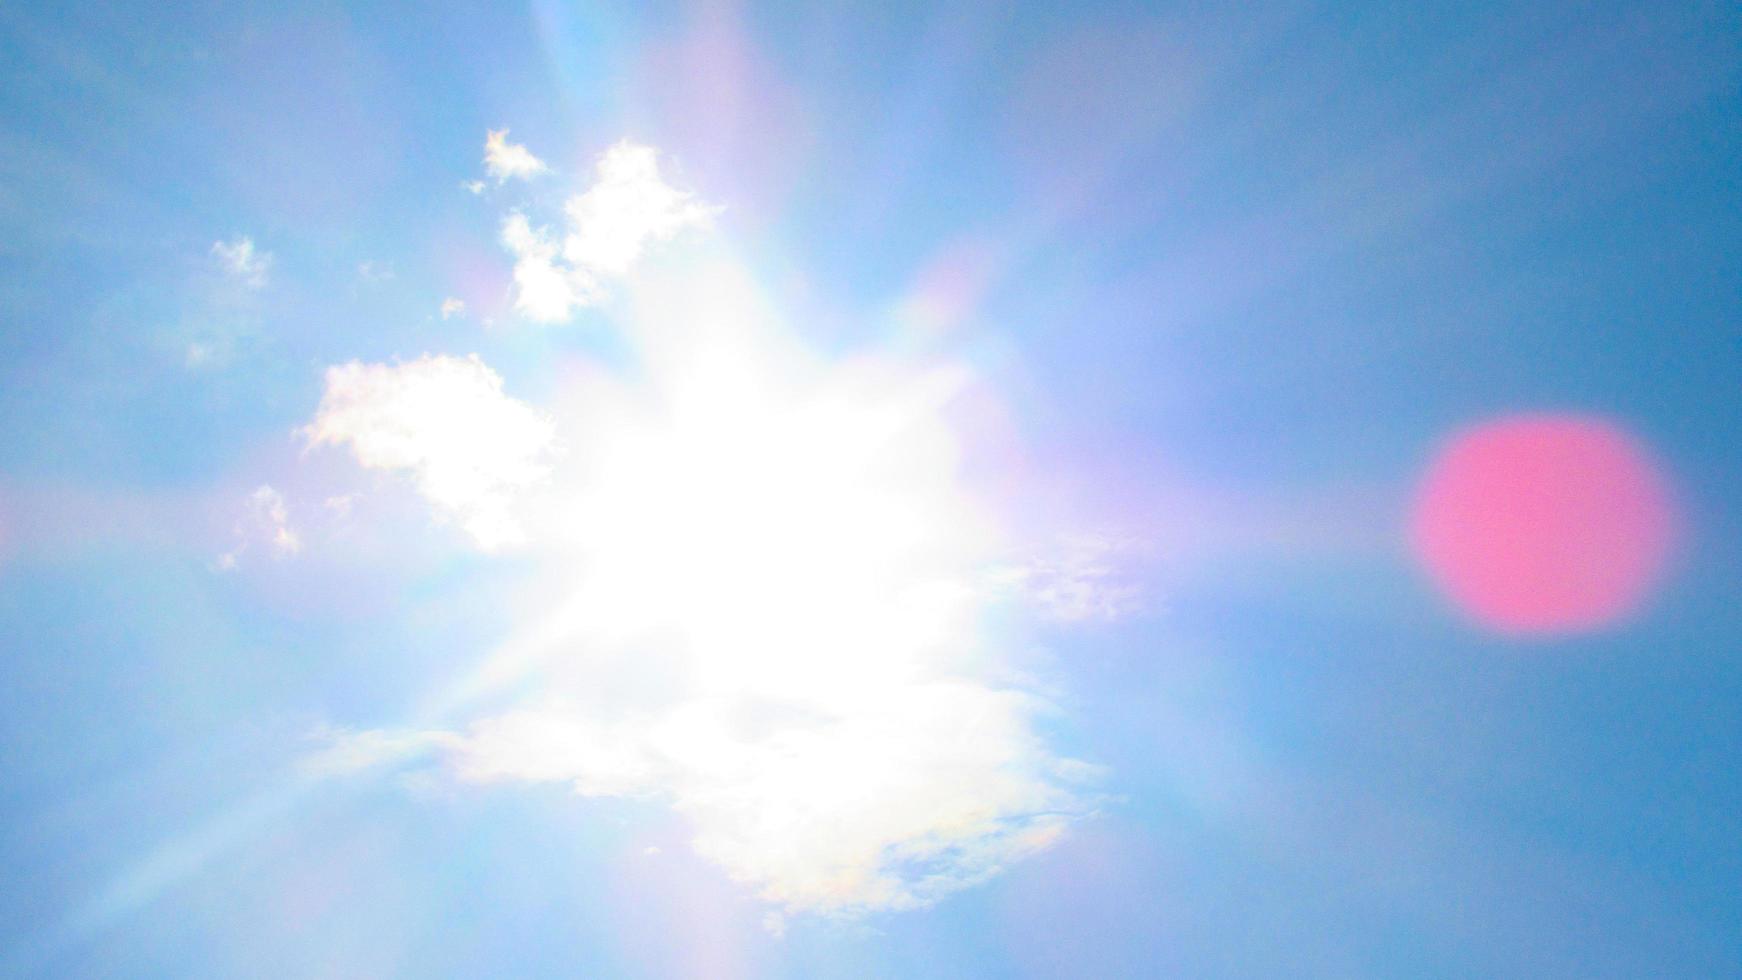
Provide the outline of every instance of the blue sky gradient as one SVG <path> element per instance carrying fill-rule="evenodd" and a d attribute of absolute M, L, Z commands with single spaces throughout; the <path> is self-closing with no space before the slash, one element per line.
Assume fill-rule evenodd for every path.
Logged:
<path fill-rule="evenodd" d="M 591 5 L 522 5 L 12 5 L 0 13 L 0 972 L 23 976 L 832 977 L 1720 976 L 1742 974 L 1742 439 L 1742 13 L 1732 4 L 1141 4 Z M 604 307 L 549 328 L 516 317 L 499 224 L 509 205 L 554 213 L 600 153 L 623 138 L 659 148 L 673 182 L 722 207 L 716 225 L 803 343 L 830 356 L 912 348 L 967 364 L 992 392 L 993 446 L 963 466 L 1005 487 L 1036 537 L 1107 532 L 1134 543 L 1120 567 L 1138 598 L 1114 616 L 999 624 L 1045 676 L 1047 744 L 1102 767 L 1098 803 L 1053 845 L 925 908 L 767 920 L 768 902 L 688 847 L 689 827 L 657 799 L 575 795 L 559 784 L 470 786 L 421 769 L 326 781 L 299 768 L 312 732 L 422 720 L 535 608 L 550 583 L 538 559 L 473 550 L 406 488 L 304 443 L 330 365 L 476 353 L 526 403 L 556 405 L 581 359 L 636 377 L 636 354 Z M 1436 451 L 1467 426 L 1534 411 L 1607 419 L 1647 447 L 1672 489 L 1682 532 L 1657 588 L 1618 621 L 1565 636 L 1513 637 L 1460 614 L 1410 552 L 1411 497 Z M 256 485 L 283 488 L 295 519 L 348 479 L 371 531 L 279 561 L 260 540 L 223 570 Z M 898 303 L 938 268 L 970 270 L 971 300 L 947 330 L 905 330 Z M 557 173 L 477 194 L 485 132 L 506 128 Z M 212 248 L 245 237 L 271 258 L 261 287 L 238 287 Z"/>

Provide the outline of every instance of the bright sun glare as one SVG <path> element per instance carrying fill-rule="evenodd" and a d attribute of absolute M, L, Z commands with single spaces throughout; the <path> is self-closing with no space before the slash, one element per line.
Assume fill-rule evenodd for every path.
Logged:
<path fill-rule="evenodd" d="M 915 658 L 935 654 L 957 635 L 963 596 L 956 593 L 990 534 L 953 481 L 954 444 L 933 403 L 949 378 L 909 379 L 868 365 L 805 381 L 795 390 L 756 373 L 755 365 L 735 364 L 685 375 L 678 390 L 659 391 L 653 404 L 623 405 L 596 434 L 597 458 L 575 497 L 572 517 L 593 621 L 626 632 L 671 630 L 711 688 L 825 700 L 861 697 L 910 676 Z"/>
<path fill-rule="evenodd" d="M 915 906 L 972 883 L 1051 841 L 1090 805 L 1091 767 L 1052 754 L 1036 728 L 1048 704 L 1030 688 L 1008 640 L 992 630 L 993 613 L 1011 597 L 1011 545 L 959 471 L 963 434 L 950 423 L 951 402 L 975 383 L 970 369 L 941 359 L 819 356 L 801 342 L 718 235 L 701 235 L 624 275 L 578 229 L 601 208 L 615 215 L 612 238 L 634 253 L 704 225 L 714 211 L 671 189 L 633 186 L 658 179 L 651 151 L 619 144 L 605 158 L 635 153 L 636 168 L 601 165 L 595 186 L 569 201 L 566 245 L 515 211 L 504 243 L 519 257 L 516 280 L 528 316 L 611 295 L 613 319 L 633 356 L 615 372 L 589 361 L 572 364 L 547 413 L 515 401 L 481 361 L 446 358 L 334 369 L 312 439 L 350 446 L 364 464 L 411 471 L 425 496 L 484 546 L 523 547 L 549 567 L 557 596 L 546 616 L 521 628 L 415 728 L 344 733 L 314 764 L 323 771 L 354 769 L 431 750 L 462 782 L 565 782 L 584 795 L 664 799 L 690 824 L 695 849 L 784 911 L 846 913 Z M 424 428 L 417 419 L 456 414 L 499 419 L 517 433 L 485 448 L 509 481 L 456 465 L 454 435 L 476 426 Z M 635 201 L 655 212 L 637 224 Z"/>

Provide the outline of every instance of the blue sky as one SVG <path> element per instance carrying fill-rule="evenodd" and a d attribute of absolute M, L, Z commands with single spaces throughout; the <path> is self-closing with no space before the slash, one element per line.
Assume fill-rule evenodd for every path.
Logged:
<path fill-rule="evenodd" d="M 1742 554 L 1742 289 L 1742 19 L 1726 4 L 1132 5 L 593 5 L 522 4 L 0 10 L 0 972 L 25 976 L 584 976 L 809 977 L 1721 976 L 1741 972 L 1742 626 L 1736 591 Z"/>

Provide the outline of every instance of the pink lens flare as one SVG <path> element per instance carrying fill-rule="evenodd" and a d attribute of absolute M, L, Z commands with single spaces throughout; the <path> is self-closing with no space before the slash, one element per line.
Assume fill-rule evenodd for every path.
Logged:
<path fill-rule="evenodd" d="M 1669 483 L 1645 446 L 1610 422 L 1585 415 L 1516 415 L 1477 426 L 1454 437 L 1432 462 L 1415 499 L 1410 532 L 1416 555 L 1452 602 L 1483 625 L 1510 634 L 1552 635 L 1600 630 L 1636 613 L 1660 579 L 1676 538 L 1678 522 Z"/>

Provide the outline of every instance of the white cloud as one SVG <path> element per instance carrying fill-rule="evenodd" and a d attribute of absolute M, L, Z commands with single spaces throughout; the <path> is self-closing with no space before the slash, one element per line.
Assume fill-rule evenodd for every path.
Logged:
<path fill-rule="evenodd" d="M 453 297 L 446 297 L 440 305 L 440 315 L 443 320 L 465 315 L 467 305 L 460 299 Z"/>
<path fill-rule="evenodd" d="M 492 549 L 519 542 L 523 533 L 512 513 L 515 495 L 546 475 L 553 433 L 549 421 L 529 406 L 504 394 L 500 377 L 476 357 L 425 356 L 409 363 L 390 365 L 353 362 L 328 368 L 324 394 L 314 420 L 303 431 L 312 446 L 347 444 L 361 466 L 408 473 L 421 494 L 443 515 L 457 521 L 483 548 Z"/>
<path fill-rule="evenodd" d="M 515 255 L 516 309 L 531 319 L 547 323 L 567 320 L 576 308 L 596 304 L 604 297 L 603 282 L 625 276 L 652 245 L 671 240 L 684 231 L 705 226 L 719 209 L 700 203 L 693 194 L 673 188 L 660 176 L 657 153 L 651 148 L 624 141 L 612 146 L 597 160 L 592 186 L 567 200 L 564 211 L 568 228 L 559 248 L 553 233 L 533 227 L 525 215 L 515 211 L 504 218 L 502 242 Z"/>
<path fill-rule="evenodd" d="M 587 796 L 651 796 L 668 801 L 695 828 L 694 848 L 772 903 L 790 911 L 847 914 L 919 907 L 995 873 L 1011 862 L 1049 845 L 1086 806 L 1079 790 L 1093 769 L 1049 754 L 1033 730 L 1033 718 L 1043 707 L 1028 694 L 971 680 L 937 678 L 895 686 L 853 705 L 797 701 L 769 704 L 747 697 L 682 700 L 658 713 L 604 723 L 572 705 L 520 710 L 480 722 L 440 748 L 462 781 L 565 782 Z"/>
<path fill-rule="evenodd" d="M 631 665 L 595 663 L 578 647 L 556 653 L 584 662 L 558 686 L 567 695 L 479 720 L 461 732 L 372 730 L 336 733 L 305 765 L 310 771 L 339 775 L 436 755 L 461 783 L 566 783 L 579 795 L 663 800 L 692 825 L 694 849 L 785 912 L 849 915 L 917 908 L 977 883 L 1056 841 L 1094 802 L 1084 787 L 1100 775 L 1094 767 L 1055 755 L 1042 743 L 1034 721 L 1049 708 L 1033 695 L 980 678 L 935 675 L 875 686 L 850 697 L 791 691 L 774 701 L 749 690 L 707 690 L 706 669 L 661 676 L 674 693 L 625 710 L 621 689 Z M 589 685 L 618 693 L 618 702 L 567 700 Z M 821 648 L 806 651 L 819 659 L 864 657 L 867 651 Z"/>
<path fill-rule="evenodd" d="M 590 276 L 583 272 L 563 265 L 557 261 L 557 246 L 546 231 L 533 228 L 525 215 L 515 212 L 504 220 L 501 237 L 504 244 L 517 258 L 514 268 L 516 310 L 529 319 L 541 322 L 561 322 L 567 320 L 576 308 L 596 302 L 598 292 Z"/>
<path fill-rule="evenodd" d="M 510 179 L 526 179 L 548 172 L 548 166 L 522 145 L 507 142 L 507 129 L 487 131 L 484 160 L 486 171 L 499 185 Z"/>
<path fill-rule="evenodd" d="M 719 209 L 699 203 L 692 194 L 672 188 L 660 177 L 657 153 L 653 148 L 622 141 L 608 149 L 596 163 L 594 184 L 584 193 L 570 199 L 564 207 L 572 230 L 564 241 L 563 257 L 576 267 L 609 276 L 624 276 L 649 245 L 668 240 L 687 229 L 704 226 Z"/>
<path fill-rule="evenodd" d="M 242 236 L 228 242 L 218 241 L 211 246 L 211 254 L 225 272 L 236 281 L 251 289 L 257 289 L 265 286 L 273 256 L 269 253 L 257 250 L 251 238 Z"/>
<path fill-rule="evenodd" d="M 239 560 L 253 542 L 264 542 L 277 557 L 293 555 L 301 551 L 302 541 L 290 524 L 287 505 L 281 493 L 270 485 L 260 485 L 247 498 L 245 515 L 235 526 L 236 546 L 217 558 L 217 567 L 222 570 L 238 568 Z"/>

